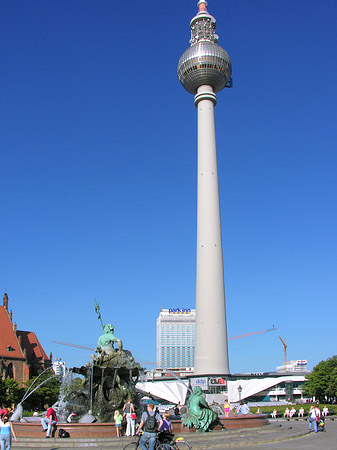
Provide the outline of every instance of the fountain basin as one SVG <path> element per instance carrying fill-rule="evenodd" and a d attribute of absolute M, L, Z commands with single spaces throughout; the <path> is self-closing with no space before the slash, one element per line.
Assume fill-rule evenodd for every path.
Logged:
<path fill-rule="evenodd" d="M 113 423 L 95 423 L 91 424 L 71 423 L 64 423 L 58 422 L 55 437 L 58 437 L 58 430 L 63 429 L 69 433 L 71 438 L 84 438 L 88 437 L 99 438 L 110 437 L 116 435 L 115 427 Z M 18 438 L 23 437 L 43 437 L 42 426 L 40 421 L 33 421 L 29 422 L 13 422 L 14 430 Z"/>
<path fill-rule="evenodd" d="M 63 423 L 59 422 L 57 425 L 56 437 L 58 437 L 58 430 L 62 428 L 68 432 L 71 438 L 103 438 L 116 436 L 116 433 L 114 423 L 92 423 L 88 424 L 76 423 Z M 227 418 L 223 416 L 219 417 L 222 424 L 228 429 L 252 428 L 264 426 L 269 424 L 269 422 L 266 415 L 260 414 L 248 414 L 246 415 L 231 416 Z M 36 419 L 28 422 L 13 422 L 14 429 L 17 437 L 39 437 L 43 436 L 42 431 L 41 421 Z M 190 429 L 184 426 L 181 420 L 172 420 L 173 430 L 175 434 L 196 432 L 194 428 Z M 221 426 L 217 426 L 214 430 L 220 430 Z"/>

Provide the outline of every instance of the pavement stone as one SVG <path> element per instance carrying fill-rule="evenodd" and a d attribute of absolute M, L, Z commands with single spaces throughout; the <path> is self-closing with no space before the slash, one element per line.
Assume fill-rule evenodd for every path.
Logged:
<path fill-rule="evenodd" d="M 219 431 L 204 434 L 194 433 L 181 434 L 192 446 L 193 450 L 221 450 L 219 449 L 232 450 L 242 448 L 250 450 L 311 450 L 321 448 L 325 450 L 337 450 L 337 421 L 326 421 L 326 432 L 313 433 L 309 433 L 307 421 L 290 421 L 279 419 L 281 420 L 271 421 L 270 425 L 263 427 L 247 429 Z M 53 439 L 35 438 L 20 438 L 17 443 L 13 442 L 12 447 L 15 450 L 22 450 L 42 448 L 48 450 L 82 450 L 85 448 L 91 448 L 97 450 L 122 450 L 127 443 L 132 442 L 135 438 L 127 437 L 118 438 L 112 437 L 113 438 L 89 439 L 61 439 L 57 438 Z"/>

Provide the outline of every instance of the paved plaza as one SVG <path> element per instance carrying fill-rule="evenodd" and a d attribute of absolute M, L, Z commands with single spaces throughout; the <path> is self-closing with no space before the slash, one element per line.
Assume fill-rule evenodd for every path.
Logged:
<path fill-rule="evenodd" d="M 252 429 L 230 430 L 226 431 L 203 434 L 194 433 L 184 434 L 185 439 L 192 445 L 193 450 L 199 450 L 224 449 L 228 450 L 241 448 L 255 450 L 311 450 L 319 448 L 326 450 L 332 450 L 337 448 L 337 421 L 331 420 L 326 420 L 326 431 L 317 433 L 308 433 L 308 423 L 305 421 L 301 422 L 295 421 L 277 420 L 272 422 L 269 426 Z M 98 450 L 122 450 L 125 445 L 133 440 L 133 438 L 123 437 L 119 439 L 112 437 L 113 438 L 91 439 L 52 439 L 48 440 L 41 438 L 21 438 L 17 443 L 13 443 L 12 448 L 16 450 L 45 448 L 47 450 L 79 450 L 85 448 L 90 448 Z"/>

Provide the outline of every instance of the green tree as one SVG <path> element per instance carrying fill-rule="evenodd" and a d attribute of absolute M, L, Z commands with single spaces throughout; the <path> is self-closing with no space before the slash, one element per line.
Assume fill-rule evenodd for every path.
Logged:
<path fill-rule="evenodd" d="M 63 394 L 66 396 L 64 397 L 71 396 L 72 393 L 76 393 L 82 390 L 83 388 L 83 381 L 84 381 L 82 377 L 76 377 L 72 379 L 69 385 L 65 390 L 64 388 Z"/>
<path fill-rule="evenodd" d="M 304 384 L 303 389 L 304 394 L 310 397 L 314 397 L 321 401 L 325 399 L 325 397 L 331 398 L 337 396 L 337 356 L 333 356 L 325 361 L 322 361 L 315 366 L 311 374 L 307 376 L 307 380 Z"/>
<path fill-rule="evenodd" d="M 7 388 L 6 384 L 4 380 L 0 379 L 0 406 L 5 406 L 6 402 L 6 396 Z"/>
<path fill-rule="evenodd" d="M 335 367 L 332 371 L 328 386 L 328 397 L 333 398 L 337 396 L 337 367 Z"/>
<path fill-rule="evenodd" d="M 24 389 L 19 387 L 19 385 L 17 381 L 16 382 L 13 378 L 9 378 L 5 380 L 6 392 L 6 397 L 5 404 L 8 408 L 8 406 L 17 405 L 20 401 L 22 398 L 24 394 Z"/>
<path fill-rule="evenodd" d="M 38 376 L 34 377 L 25 383 L 26 391 L 30 388 L 30 392 L 27 397 L 23 404 L 24 409 L 29 410 L 37 409 L 39 410 L 43 410 L 43 405 L 47 404 L 51 405 L 57 401 L 59 395 L 60 389 L 60 382 L 58 378 L 52 376 L 52 371 L 48 371 L 42 375 L 38 379 Z M 42 385 L 38 387 L 41 383 Z M 37 389 L 34 391 L 35 387 Z"/>

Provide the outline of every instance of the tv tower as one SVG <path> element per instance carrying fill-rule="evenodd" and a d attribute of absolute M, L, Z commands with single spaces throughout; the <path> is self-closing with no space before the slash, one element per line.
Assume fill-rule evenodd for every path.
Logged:
<path fill-rule="evenodd" d="M 216 21 L 207 11 L 207 0 L 199 0 L 198 4 L 199 10 L 197 14 L 190 22 L 191 33 L 190 46 L 181 56 L 178 66 L 178 77 L 184 88 L 189 92 L 195 95 L 194 100 L 195 105 L 198 109 L 198 166 L 197 235 L 196 313 L 195 348 L 194 375 L 225 375 L 229 373 L 224 278 L 218 177 L 214 109 L 217 101 L 216 94 L 224 88 L 232 86 L 231 75 L 232 71 L 230 58 L 226 51 L 216 44 L 218 37 L 215 33 Z"/>

